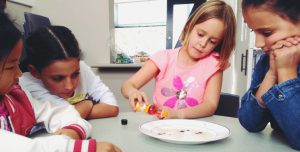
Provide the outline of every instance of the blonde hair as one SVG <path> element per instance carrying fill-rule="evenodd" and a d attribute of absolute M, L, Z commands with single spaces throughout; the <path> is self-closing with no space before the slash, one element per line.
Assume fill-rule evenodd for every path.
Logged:
<path fill-rule="evenodd" d="M 180 37 L 183 46 L 187 46 L 188 44 L 190 34 L 195 25 L 206 21 L 213 18 L 219 19 L 223 21 L 224 23 L 224 34 L 222 39 L 214 49 L 215 52 L 219 52 L 220 56 L 219 60 L 220 60 L 219 66 L 222 70 L 227 68 L 226 67 L 228 66 L 228 61 L 233 50 L 235 46 L 236 21 L 234 13 L 232 9 L 229 5 L 224 2 L 220 0 L 211 0 L 204 3 L 195 10 L 195 11 L 190 17 L 185 25 Z"/>

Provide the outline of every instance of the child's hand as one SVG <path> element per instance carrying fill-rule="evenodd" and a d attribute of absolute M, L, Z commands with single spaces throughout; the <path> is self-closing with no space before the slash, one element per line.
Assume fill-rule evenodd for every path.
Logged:
<path fill-rule="evenodd" d="M 80 116 L 84 119 L 86 119 L 89 115 L 92 110 L 93 106 L 93 102 L 90 100 L 84 100 L 79 102 L 75 104 L 74 105 L 75 109 L 79 112 Z"/>
<path fill-rule="evenodd" d="M 271 52 L 274 54 L 274 62 L 275 60 L 276 69 L 278 73 L 278 81 L 284 81 L 294 77 L 297 76 L 297 68 L 300 61 L 300 39 L 299 35 L 294 37 L 290 37 L 286 39 L 278 41 L 270 48 L 274 51 Z"/>
<path fill-rule="evenodd" d="M 286 41 L 290 42 L 292 45 L 290 47 L 292 54 L 293 52 L 292 56 L 297 60 L 295 60 L 296 62 L 294 63 L 299 64 L 300 60 L 300 36 L 295 36 L 293 37 L 287 38 Z"/>
<path fill-rule="evenodd" d="M 80 139 L 80 138 L 79 134 L 75 131 L 76 130 L 63 128 L 58 130 L 53 134 L 58 135 L 65 135 L 73 139 Z"/>
<path fill-rule="evenodd" d="M 129 98 L 130 105 L 133 111 L 136 111 L 136 107 L 135 106 L 137 102 L 144 103 L 148 104 L 149 103 L 148 100 L 146 93 L 143 92 L 138 90 L 134 90 L 136 91 L 132 91 L 128 96 L 128 100 Z"/>
<path fill-rule="evenodd" d="M 277 71 L 275 59 L 275 54 L 272 52 L 274 51 L 270 52 L 269 57 L 269 69 L 266 75 L 269 79 L 272 79 L 276 84 L 278 80 L 277 75 Z"/>
<path fill-rule="evenodd" d="M 174 109 L 172 109 L 168 107 L 162 106 L 158 106 L 158 109 L 162 111 L 167 113 L 167 117 L 161 118 L 163 117 L 157 116 L 159 119 L 171 119 L 180 118 L 178 115 L 179 111 Z"/>
<path fill-rule="evenodd" d="M 290 37 L 283 40 L 281 40 L 277 41 L 273 46 L 272 44 L 271 50 L 274 52 L 276 63 L 277 68 L 284 68 L 288 67 L 292 65 L 297 65 L 299 64 L 300 56 L 300 36 L 293 36 L 295 37 Z"/>
<path fill-rule="evenodd" d="M 96 148 L 96 152 L 121 152 L 121 150 L 116 146 L 110 143 L 106 142 L 97 142 Z"/>

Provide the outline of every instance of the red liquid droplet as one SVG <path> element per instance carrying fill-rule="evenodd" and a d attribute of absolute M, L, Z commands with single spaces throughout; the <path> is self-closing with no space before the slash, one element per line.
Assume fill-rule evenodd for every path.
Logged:
<path fill-rule="evenodd" d="M 148 114 L 152 115 L 156 113 L 157 109 L 156 109 L 155 105 L 152 105 L 149 107 Z"/>

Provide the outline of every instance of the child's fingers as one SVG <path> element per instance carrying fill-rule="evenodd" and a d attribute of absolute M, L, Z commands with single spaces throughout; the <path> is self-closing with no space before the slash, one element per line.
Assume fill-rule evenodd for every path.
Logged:
<path fill-rule="evenodd" d="M 149 103 L 148 100 L 147 94 L 143 92 L 142 91 L 141 95 L 143 99 L 142 101 L 147 104 Z"/>
<path fill-rule="evenodd" d="M 286 46 L 284 47 L 290 47 L 294 45 L 293 42 L 292 38 L 291 41 L 283 41 L 280 43 L 284 46 L 283 47 Z M 282 47 L 281 47 L 281 48 L 282 48 Z"/>
<path fill-rule="evenodd" d="M 133 112 L 134 111 L 135 113 L 136 109 L 135 106 L 135 102 L 134 101 L 130 101 L 130 106 Z"/>
<path fill-rule="evenodd" d="M 290 37 L 286 39 L 286 41 L 294 45 L 297 45 L 298 43 L 297 37 Z"/>
<path fill-rule="evenodd" d="M 281 49 L 284 45 L 281 43 L 277 43 L 271 46 L 271 50 Z"/>
<path fill-rule="evenodd" d="M 134 94 L 130 96 L 129 99 L 130 104 L 132 111 L 136 111 L 135 104 L 137 101 L 137 96 L 138 95 Z"/>
<path fill-rule="evenodd" d="M 154 105 L 156 106 L 158 110 L 162 110 L 163 107 L 161 105 L 157 104 Z"/>
<path fill-rule="evenodd" d="M 122 150 L 116 146 L 114 147 L 115 151 L 116 152 L 122 152 Z"/>
<path fill-rule="evenodd" d="M 143 103 L 144 101 L 142 94 L 139 94 L 137 98 L 137 102 Z"/>
<path fill-rule="evenodd" d="M 300 36 L 296 36 L 295 39 L 296 39 L 299 44 L 300 42 Z"/>
<path fill-rule="evenodd" d="M 285 40 L 281 40 L 275 43 L 275 44 L 271 46 L 271 50 L 275 50 L 282 49 L 284 47 L 290 47 L 294 45 L 290 42 Z"/>
<path fill-rule="evenodd" d="M 148 101 L 146 93 L 140 91 L 136 91 L 138 92 L 132 93 L 129 97 L 130 105 L 133 111 L 136 111 L 136 107 L 135 106 L 137 102 L 144 103 L 148 103 Z"/>
<path fill-rule="evenodd" d="M 62 134 L 62 130 L 60 129 L 58 130 L 55 132 L 54 131 L 54 135 L 61 135 Z"/>

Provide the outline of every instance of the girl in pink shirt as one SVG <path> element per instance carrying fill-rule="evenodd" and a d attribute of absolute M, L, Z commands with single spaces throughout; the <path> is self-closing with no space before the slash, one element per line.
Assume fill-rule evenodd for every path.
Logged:
<path fill-rule="evenodd" d="M 128 99 L 133 110 L 136 110 L 135 106 L 136 102 L 143 102 L 148 103 L 147 95 L 139 89 L 154 77 L 156 81 L 153 96 L 154 104 L 168 113 L 167 118 L 195 118 L 213 115 L 218 105 L 221 89 L 223 72 L 229 65 L 228 61 L 235 44 L 235 34 L 236 24 L 234 13 L 231 7 L 224 2 L 219 0 L 211 0 L 201 5 L 190 17 L 184 27 L 181 37 L 182 47 L 171 50 L 166 50 L 160 51 L 150 57 L 150 60 L 145 63 L 142 68 L 125 82 L 122 87 L 122 94 Z"/>

